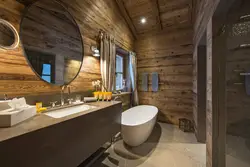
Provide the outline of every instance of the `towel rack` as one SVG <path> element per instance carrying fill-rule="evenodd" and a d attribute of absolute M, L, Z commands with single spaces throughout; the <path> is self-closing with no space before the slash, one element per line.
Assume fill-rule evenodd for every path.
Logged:
<path fill-rule="evenodd" d="M 250 73 L 240 73 L 241 76 L 250 76 Z"/>
<path fill-rule="evenodd" d="M 241 16 L 240 19 L 244 19 L 250 17 L 250 15 L 243 15 L 245 16 Z"/>
<path fill-rule="evenodd" d="M 245 70 L 241 69 L 235 69 L 232 71 L 237 72 L 245 72 Z"/>
<path fill-rule="evenodd" d="M 229 49 L 231 50 L 243 49 L 250 48 L 250 44 L 240 44 L 240 45 L 234 48 Z"/>
<path fill-rule="evenodd" d="M 234 85 L 241 85 L 245 84 L 240 82 L 238 83 L 234 83 Z"/>

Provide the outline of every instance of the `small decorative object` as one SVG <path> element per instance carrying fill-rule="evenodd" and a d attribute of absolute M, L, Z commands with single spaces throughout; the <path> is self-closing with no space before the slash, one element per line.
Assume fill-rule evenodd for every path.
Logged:
<path fill-rule="evenodd" d="M 96 57 L 100 57 L 100 55 L 99 51 L 96 46 L 91 46 L 91 51 L 93 52 L 93 56 Z"/>
<path fill-rule="evenodd" d="M 38 113 L 40 110 L 41 107 L 42 109 L 42 102 L 37 102 L 36 105 L 36 109 Z"/>
<path fill-rule="evenodd" d="M 126 88 L 126 81 L 127 80 L 123 79 L 123 84 L 122 89 Z"/>
<path fill-rule="evenodd" d="M 76 95 L 76 99 L 75 102 L 80 103 L 81 101 L 81 95 Z"/>
<path fill-rule="evenodd" d="M 112 92 L 107 92 L 107 101 L 111 101 L 112 97 Z"/>
<path fill-rule="evenodd" d="M 192 121 L 189 120 L 185 118 L 181 118 L 180 120 L 179 118 L 179 129 L 180 129 L 185 132 L 193 132 L 193 128 L 194 130 L 193 126 Z"/>
<path fill-rule="evenodd" d="M 98 100 L 99 98 L 99 93 L 101 92 L 95 92 L 93 93 L 95 98 Z"/>
<path fill-rule="evenodd" d="M 99 80 L 95 80 L 97 81 L 92 81 L 92 85 L 95 89 L 96 92 L 100 90 L 101 88 L 101 81 Z"/>
<path fill-rule="evenodd" d="M 103 92 L 103 101 L 109 100 L 108 99 L 108 92 Z"/>
<path fill-rule="evenodd" d="M 102 101 L 103 99 L 103 92 L 99 92 L 99 98 L 98 96 L 99 101 Z"/>

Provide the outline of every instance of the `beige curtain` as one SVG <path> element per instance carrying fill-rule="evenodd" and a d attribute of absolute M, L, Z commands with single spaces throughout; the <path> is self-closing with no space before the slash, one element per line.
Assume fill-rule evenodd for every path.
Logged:
<path fill-rule="evenodd" d="M 136 53 L 132 52 L 130 52 L 129 57 L 129 61 L 130 77 L 131 79 L 133 92 L 132 97 L 132 102 L 133 106 L 139 105 L 138 91 L 137 88 L 137 62 Z"/>
<path fill-rule="evenodd" d="M 115 67 L 116 49 L 114 39 L 113 37 L 104 33 L 101 33 L 100 38 L 101 43 L 100 44 L 101 63 L 101 69 L 102 81 L 104 88 L 105 86 L 106 91 L 113 91 L 115 80 Z"/>

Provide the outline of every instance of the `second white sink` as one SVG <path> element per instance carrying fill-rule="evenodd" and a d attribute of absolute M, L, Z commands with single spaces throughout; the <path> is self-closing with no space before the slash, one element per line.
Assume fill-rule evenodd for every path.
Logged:
<path fill-rule="evenodd" d="M 86 111 L 97 107 L 93 106 L 87 105 L 77 105 L 79 106 L 75 106 L 61 109 L 55 110 L 48 112 L 44 113 L 44 114 L 53 118 L 61 118 L 74 114 Z"/>

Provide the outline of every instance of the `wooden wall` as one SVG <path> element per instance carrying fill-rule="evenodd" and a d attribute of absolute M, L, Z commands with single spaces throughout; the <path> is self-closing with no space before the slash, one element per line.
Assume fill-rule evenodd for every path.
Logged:
<path fill-rule="evenodd" d="M 147 104 L 156 106 L 160 111 L 159 120 L 170 123 L 178 124 L 178 118 L 185 118 L 192 119 L 192 53 L 193 49 L 192 42 L 192 29 L 180 29 L 175 31 L 164 31 L 156 33 L 140 36 L 136 42 L 135 46 L 135 50 L 137 54 L 138 62 L 138 69 L 139 83 L 138 87 L 139 91 L 139 104 Z M 159 76 L 159 92 L 152 92 L 152 72 L 158 72 Z M 146 72 L 149 73 L 149 91 L 142 91 L 142 81 L 141 74 Z"/>
<path fill-rule="evenodd" d="M 207 27 L 207 25 L 210 19 L 213 15 L 214 12 L 220 1 L 221 0 L 194 0 L 194 6 L 193 10 L 194 20 L 194 38 L 193 38 L 195 46 L 198 45 L 198 44 L 200 40 L 204 34 L 205 31 Z"/>
<path fill-rule="evenodd" d="M 60 0 L 65 5 L 76 20 L 81 31 L 84 42 L 84 55 L 83 66 L 79 75 L 71 84 L 73 92 L 92 90 L 91 81 L 101 78 L 100 71 L 99 59 L 93 57 L 89 47 L 92 45 L 96 45 L 96 38 L 100 29 L 104 30 L 109 33 L 115 36 L 116 44 L 128 50 L 133 50 L 134 40 L 132 35 L 116 4 L 114 0 L 86 0 L 82 1 L 72 0 Z M 20 44 L 18 48 L 10 51 L 4 50 L 0 50 L 0 95 L 5 93 L 10 96 L 25 95 L 50 94 L 57 93 L 61 90 L 59 87 L 49 85 L 39 79 L 28 65 L 25 58 Z M 0 0 L 0 12 L 1 18 L 5 19 L 12 23 L 19 32 L 19 27 L 22 13 L 25 7 L 24 5 L 14 0 Z"/>
<path fill-rule="evenodd" d="M 199 129 L 198 125 L 198 121 L 199 117 L 203 117 L 198 113 L 198 86 L 197 88 L 198 80 L 198 74 L 197 72 L 198 68 L 197 64 L 198 58 L 197 59 L 198 47 L 200 41 L 205 34 L 206 33 L 207 25 L 209 21 L 212 17 L 217 6 L 220 0 L 194 0 L 193 16 L 194 18 L 194 25 L 193 30 L 194 28 L 193 41 L 194 46 L 193 63 L 193 104 L 194 102 L 193 108 L 193 112 L 195 128 L 196 136 L 200 137 L 199 133 L 203 133 L 204 129 Z"/>
<path fill-rule="evenodd" d="M 198 76 L 197 69 L 198 71 L 198 46 L 202 37 L 207 32 L 207 43 L 206 41 L 207 47 L 207 83 L 206 87 L 207 91 L 206 95 L 207 99 L 206 104 L 206 133 L 207 155 L 207 167 L 218 167 L 218 158 L 222 158 L 218 156 L 218 143 L 215 143 L 220 139 L 216 138 L 218 135 L 218 116 L 214 113 L 219 111 L 213 109 L 216 109 L 217 102 L 215 94 L 216 89 L 213 89 L 217 86 L 214 81 L 219 78 L 213 75 L 219 72 L 216 71 L 214 63 L 216 62 L 213 56 L 213 38 L 212 18 L 215 11 L 220 1 L 221 0 L 195 0 L 194 3 L 193 16 L 194 14 L 194 30 L 193 41 L 194 45 L 193 64 L 193 111 L 194 121 L 196 129 L 196 134 L 198 134 L 198 131 L 204 131 L 204 126 L 198 126 L 199 119 L 198 100 L 198 88 L 197 84 L 199 83 L 197 76 Z"/>

